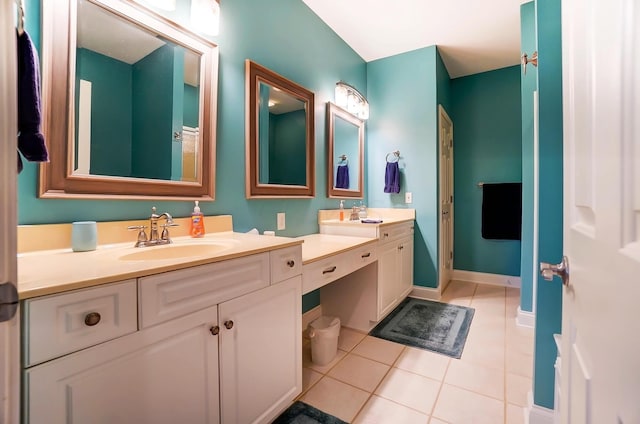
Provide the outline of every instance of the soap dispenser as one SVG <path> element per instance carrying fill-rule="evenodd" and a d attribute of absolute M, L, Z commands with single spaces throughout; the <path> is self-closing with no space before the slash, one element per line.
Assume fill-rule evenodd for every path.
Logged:
<path fill-rule="evenodd" d="M 344 201 L 342 200 L 340 200 L 339 211 L 339 219 L 340 221 L 344 221 Z"/>
<path fill-rule="evenodd" d="M 205 233 L 204 222 L 204 216 L 200 209 L 199 205 L 199 201 L 195 200 L 195 205 L 193 211 L 191 215 L 190 226 L 190 233 L 191 237 L 203 237 Z"/>

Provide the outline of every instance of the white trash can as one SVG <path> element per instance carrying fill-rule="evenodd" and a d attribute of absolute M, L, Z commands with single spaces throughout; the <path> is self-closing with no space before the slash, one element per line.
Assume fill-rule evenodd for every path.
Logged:
<path fill-rule="evenodd" d="M 322 316 L 310 323 L 309 334 L 311 341 L 311 354 L 312 362 L 318 365 L 325 365 L 332 361 L 336 355 L 338 340 L 340 329 L 340 319 L 336 317 Z"/>

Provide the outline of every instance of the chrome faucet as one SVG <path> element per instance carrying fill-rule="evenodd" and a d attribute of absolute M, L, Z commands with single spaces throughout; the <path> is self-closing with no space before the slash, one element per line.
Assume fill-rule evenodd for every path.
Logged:
<path fill-rule="evenodd" d="M 169 233 L 168 227 L 179 225 L 174 223 L 172 217 L 169 213 L 165 212 L 161 214 L 156 214 L 156 209 L 155 205 L 152 209 L 152 213 L 149 219 L 150 221 L 150 234 L 148 239 L 145 231 L 146 225 L 129 226 L 128 230 L 139 230 L 138 237 L 134 247 L 144 247 L 168 244 L 172 243 Z M 158 221 L 163 218 L 165 219 L 165 224 L 162 224 L 163 229 L 161 234 L 159 236 L 158 227 Z"/>

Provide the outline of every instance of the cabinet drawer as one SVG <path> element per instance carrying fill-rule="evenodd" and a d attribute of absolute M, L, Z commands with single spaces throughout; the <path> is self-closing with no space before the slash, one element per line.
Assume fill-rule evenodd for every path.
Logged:
<path fill-rule="evenodd" d="M 276 250 L 270 252 L 271 272 L 271 283 L 274 284 L 285 280 L 302 273 L 302 249 L 300 245 Z"/>
<path fill-rule="evenodd" d="M 144 328 L 215 305 L 219 303 L 268 286 L 269 282 L 269 252 L 190 268 L 142 278 L 139 279 L 140 308 L 140 327 Z"/>
<path fill-rule="evenodd" d="M 380 243 L 384 243 L 388 241 L 396 240 L 400 238 L 408 236 L 412 236 L 414 232 L 414 221 L 380 227 L 378 236 Z"/>
<path fill-rule="evenodd" d="M 303 294 L 308 293 L 333 281 L 349 273 L 348 266 L 343 255 L 337 255 L 319 261 L 308 264 L 303 267 Z"/>
<path fill-rule="evenodd" d="M 377 260 L 377 249 L 375 243 L 370 243 L 370 244 L 363 246 L 348 252 L 345 255 L 346 264 L 351 268 L 347 272 L 351 272 L 363 267 Z"/>
<path fill-rule="evenodd" d="M 137 331 L 137 304 L 135 280 L 128 280 L 124 282 L 75 291 L 68 293 L 25 300 L 25 362 L 27 367 Z"/>

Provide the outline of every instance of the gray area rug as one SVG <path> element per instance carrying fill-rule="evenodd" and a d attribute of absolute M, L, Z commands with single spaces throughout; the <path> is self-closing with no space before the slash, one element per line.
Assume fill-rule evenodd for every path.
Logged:
<path fill-rule="evenodd" d="M 348 424 L 338 418 L 323 412 L 307 404 L 300 401 L 296 401 L 275 420 L 272 424 Z"/>
<path fill-rule="evenodd" d="M 376 337 L 411 346 L 429 350 L 456 358 L 461 357 L 464 346 L 475 310 L 467 307 L 426 300 L 412 298 L 408 297 L 404 300 L 370 332 L 370 335 Z"/>

